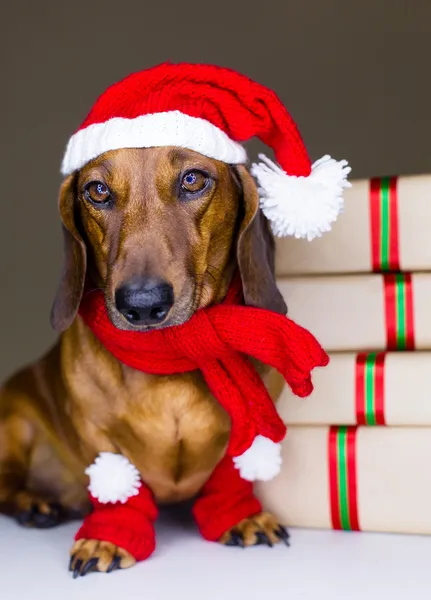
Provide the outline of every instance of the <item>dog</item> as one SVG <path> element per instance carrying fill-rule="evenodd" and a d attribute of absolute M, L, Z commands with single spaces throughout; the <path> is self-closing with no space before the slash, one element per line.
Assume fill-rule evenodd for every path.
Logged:
<path fill-rule="evenodd" d="M 187 149 L 173 146 L 167 147 L 109 150 L 64 179 L 58 199 L 64 239 L 64 265 L 50 320 L 59 335 L 56 343 L 40 360 L 14 374 L 0 390 L 0 504 L 2 511 L 15 517 L 21 525 L 45 528 L 86 515 L 90 510 L 85 470 L 99 452 L 122 452 L 136 467 L 159 505 L 181 502 L 196 497 L 224 455 L 229 438 L 230 422 L 227 414 L 210 393 L 199 371 L 171 376 L 152 376 L 126 367 L 104 349 L 83 322 L 77 311 L 83 295 L 103 290 L 109 319 L 120 330 L 146 331 L 185 323 L 197 310 L 223 301 L 235 272 L 240 272 L 245 304 L 285 314 L 287 308 L 274 279 L 274 240 L 267 221 L 260 208 L 256 183 L 245 166 L 227 164 Z M 72 545 L 70 567 L 75 575 L 131 567 L 135 562 L 133 555 L 105 540 L 83 539 Z M 274 515 L 262 512 L 237 523 L 220 537 L 220 544 L 251 546 L 263 541 L 269 545 L 287 540 L 287 531 Z M 275 402 L 280 392 L 279 379 L 269 370 L 255 362 Z"/>

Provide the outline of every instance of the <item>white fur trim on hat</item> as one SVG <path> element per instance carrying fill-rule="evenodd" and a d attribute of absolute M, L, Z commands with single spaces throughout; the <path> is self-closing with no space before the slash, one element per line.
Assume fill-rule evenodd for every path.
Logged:
<path fill-rule="evenodd" d="M 330 230 L 332 224 L 337 218 L 343 207 L 343 189 L 352 186 L 346 179 L 351 170 L 346 160 L 336 161 L 327 155 L 323 157 L 314 163 L 310 175 L 306 177 L 288 175 L 278 166 L 264 155 L 260 154 L 261 163 L 252 165 L 251 174 L 258 179 L 261 209 L 271 224 L 273 234 L 279 237 L 290 236 L 311 240 Z"/>
<path fill-rule="evenodd" d="M 145 148 L 167 146 L 176 146 L 190 149 L 211 158 L 231 164 L 241 164 L 246 162 L 246 152 L 243 146 L 233 141 L 220 129 L 208 121 L 204 119 L 189 116 L 179 111 L 168 111 L 164 112 L 142 115 L 131 119 L 118 117 L 112 118 L 105 122 L 93 124 L 75 133 L 70 139 L 66 149 L 61 168 L 62 175 L 67 175 L 80 168 L 98 156 L 108 151 L 123 148 Z"/>
<path fill-rule="evenodd" d="M 90 483 L 88 489 L 92 496 L 102 503 L 114 503 L 118 502 L 125 503 L 131 497 L 137 495 L 142 484 L 138 470 L 124 456 L 107 452 L 103 452 L 98 455 L 93 464 L 84 471 L 90 477 Z"/>
<path fill-rule="evenodd" d="M 269 481 L 279 474 L 282 462 L 281 455 L 281 445 L 259 434 L 254 440 L 251 446 L 241 455 L 233 458 L 234 467 L 239 470 L 241 478 L 248 481 L 262 480 L 260 481 Z"/>

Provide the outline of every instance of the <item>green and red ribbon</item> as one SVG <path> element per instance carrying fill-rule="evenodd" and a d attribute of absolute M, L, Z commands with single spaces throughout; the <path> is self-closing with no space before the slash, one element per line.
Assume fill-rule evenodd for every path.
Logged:
<path fill-rule="evenodd" d="M 384 399 L 384 371 L 385 353 L 382 352 L 378 353 L 361 353 L 357 355 L 356 360 L 355 394 L 356 402 L 356 421 L 358 425 L 362 425 L 373 426 L 378 425 L 385 426 Z"/>
<path fill-rule="evenodd" d="M 332 426 L 329 431 L 328 455 L 329 461 L 330 499 L 332 523 L 333 529 L 358 531 L 360 530 L 358 510 L 357 476 L 356 451 L 356 445 L 357 427 Z"/>
<path fill-rule="evenodd" d="M 374 272 L 384 273 L 384 294 L 387 346 L 387 350 L 414 350 L 414 320 L 412 279 L 410 274 L 399 273 L 400 267 L 397 177 L 370 180 L 370 199 L 372 264 Z M 331 517 L 333 529 L 360 531 L 358 508 L 357 469 L 357 426 L 332 426 L 329 431 L 328 451 Z M 356 418 L 358 426 L 385 426 L 385 393 L 384 376 L 385 352 L 359 353 L 356 358 L 356 378 L 355 382 Z"/>
<path fill-rule="evenodd" d="M 414 318 L 413 295 L 412 278 L 410 273 L 384 274 L 385 317 L 386 323 L 387 345 L 387 350 L 414 350 L 415 344 L 414 337 Z"/>
<path fill-rule="evenodd" d="M 372 253 L 372 266 L 374 272 L 391 272 L 400 271 L 399 233 L 398 210 L 397 177 L 389 177 L 385 178 L 374 178 L 370 180 L 369 196 L 370 210 L 371 239 Z"/>
<path fill-rule="evenodd" d="M 387 177 L 370 179 L 369 194 L 372 258 L 372 266 L 374 272 L 384 273 L 386 325 L 387 337 L 387 350 L 414 350 L 414 344 L 413 299 L 411 274 L 400 274 L 400 258 L 397 177 Z"/>

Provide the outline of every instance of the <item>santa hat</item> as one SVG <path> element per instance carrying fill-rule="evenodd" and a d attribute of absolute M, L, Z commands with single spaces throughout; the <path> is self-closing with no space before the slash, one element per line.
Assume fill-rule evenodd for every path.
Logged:
<path fill-rule="evenodd" d="M 190 149 L 209 157 L 233 165 L 246 163 L 246 153 L 242 143 L 256 136 L 273 149 L 278 166 L 263 155 L 259 155 L 261 163 L 252 165 L 251 172 L 258 182 L 262 210 L 271 224 L 274 234 L 281 237 L 289 235 L 310 240 L 329 230 L 343 206 L 343 189 L 350 186 L 346 179 L 351 169 L 344 160 L 338 162 L 327 155 L 312 164 L 295 123 L 275 93 L 269 89 L 232 70 L 210 65 L 165 63 L 158 66 L 132 74 L 108 88 L 98 99 L 82 124 L 69 140 L 62 164 L 62 175 L 68 175 L 103 153 L 120 148 L 145 148 L 165 146 L 177 146 Z"/>

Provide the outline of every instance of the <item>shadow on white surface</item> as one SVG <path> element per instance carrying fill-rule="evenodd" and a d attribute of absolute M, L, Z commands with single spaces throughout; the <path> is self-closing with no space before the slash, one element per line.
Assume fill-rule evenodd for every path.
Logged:
<path fill-rule="evenodd" d="M 78 523 L 46 531 L 23 529 L 10 520 L 0 516 L 0 600 L 123 600 L 217 599 L 231 600 L 249 600 L 280 597 L 292 600 L 320 600 L 331 599 L 428 600 L 431 596 L 431 537 L 424 537 L 295 530 L 291 530 L 291 547 L 228 548 L 203 541 L 191 523 L 163 513 L 157 527 L 158 547 L 153 557 L 129 570 L 115 572 L 109 575 L 95 573 L 74 581 L 68 571 L 68 554 Z"/>

